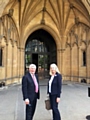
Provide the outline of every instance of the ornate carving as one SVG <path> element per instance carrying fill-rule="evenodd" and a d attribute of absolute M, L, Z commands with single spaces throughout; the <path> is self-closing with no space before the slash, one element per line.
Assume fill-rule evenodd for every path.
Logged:
<path fill-rule="evenodd" d="M 46 10 L 46 7 L 43 7 L 43 12 L 47 11 Z"/>
<path fill-rule="evenodd" d="M 74 8 L 73 4 L 70 3 L 70 8 L 73 9 Z"/>
<path fill-rule="evenodd" d="M 75 20 L 75 24 L 77 24 L 78 26 L 79 22 L 79 17 L 76 17 Z"/>
<path fill-rule="evenodd" d="M 21 2 L 21 0 L 18 0 L 18 2 Z"/>
<path fill-rule="evenodd" d="M 45 24 L 45 20 L 43 18 L 41 21 L 41 24 Z"/>
<path fill-rule="evenodd" d="M 9 9 L 8 17 L 9 15 L 9 17 L 13 16 L 14 9 L 13 11 L 13 9 Z"/>

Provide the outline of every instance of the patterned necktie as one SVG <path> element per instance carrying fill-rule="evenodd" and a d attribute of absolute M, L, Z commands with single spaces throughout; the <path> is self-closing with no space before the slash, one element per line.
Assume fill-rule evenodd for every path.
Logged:
<path fill-rule="evenodd" d="M 38 90 L 38 85 L 35 75 L 32 75 L 35 86 L 35 91 L 37 94 Z"/>

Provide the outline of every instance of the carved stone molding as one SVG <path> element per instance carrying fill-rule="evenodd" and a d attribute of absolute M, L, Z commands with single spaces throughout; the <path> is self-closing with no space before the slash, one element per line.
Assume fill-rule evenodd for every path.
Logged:
<path fill-rule="evenodd" d="M 88 10 L 90 16 L 90 0 L 82 0 L 83 4 L 85 5 L 87 10 Z"/>
<path fill-rule="evenodd" d="M 14 9 L 9 9 L 9 11 L 8 16 L 11 17 L 13 16 Z"/>

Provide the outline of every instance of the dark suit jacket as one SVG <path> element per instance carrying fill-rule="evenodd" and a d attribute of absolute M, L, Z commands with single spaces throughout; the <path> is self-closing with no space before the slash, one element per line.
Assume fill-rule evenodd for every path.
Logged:
<path fill-rule="evenodd" d="M 57 97 L 60 97 L 60 94 L 61 94 L 61 88 L 62 88 L 62 77 L 61 74 L 58 73 L 56 73 L 56 75 L 54 77 L 53 81 L 52 81 L 52 84 L 51 84 L 51 95 L 56 95 Z M 49 93 L 49 81 L 48 81 L 48 89 L 47 89 L 47 93 Z M 51 76 L 50 77 L 51 77 Z M 50 79 L 49 79 L 50 80 Z"/>
<path fill-rule="evenodd" d="M 35 85 L 30 73 L 27 73 L 24 77 L 23 75 L 22 82 L 22 86 L 23 100 L 24 100 L 28 98 L 30 101 L 34 101 L 33 100 L 35 97 L 35 93 L 36 95 L 35 90 Z M 39 82 L 38 77 L 39 76 L 35 75 L 37 79 L 38 84 L 39 86 Z M 39 100 L 39 92 L 38 90 L 37 97 Z"/>

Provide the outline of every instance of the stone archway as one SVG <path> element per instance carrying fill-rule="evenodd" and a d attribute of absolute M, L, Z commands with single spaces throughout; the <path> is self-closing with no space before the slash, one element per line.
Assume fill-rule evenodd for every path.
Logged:
<path fill-rule="evenodd" d="M 37 72 L 38 72 L 40 78 L 46 78 L 48 77 L 49 69 L 49 65 L 52 63 L 57 63 L 57 54 L 56 50 L 57 52 L 56 44 L 53 38 L 49 33 L 42 29 L 38 29 L 40 30 L 37 30 L 31 34 L 28 38 L 26 42 L 25 49 L 25 71 L 27 70 L 30 63 L 32 63 L 36 64 L 37 68 Z"/>

